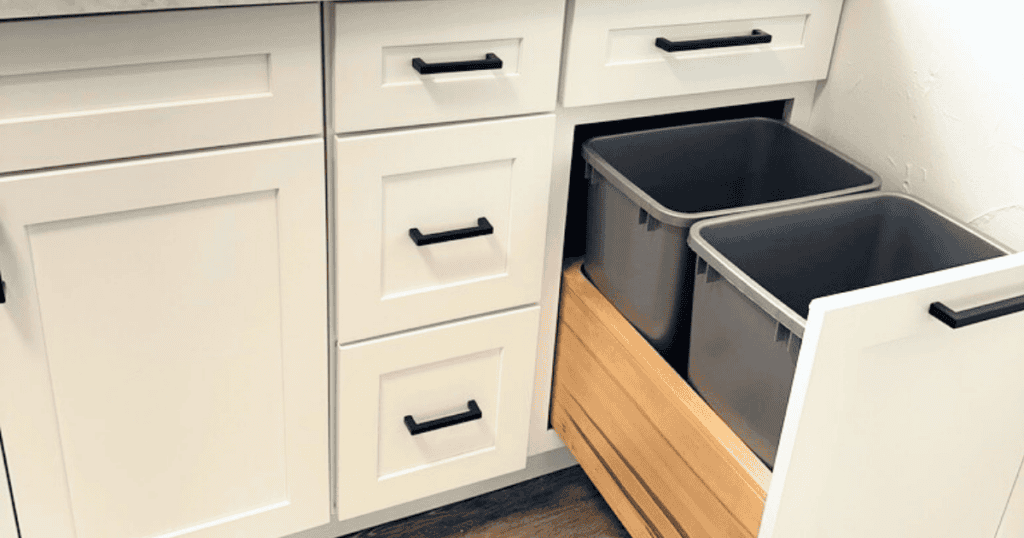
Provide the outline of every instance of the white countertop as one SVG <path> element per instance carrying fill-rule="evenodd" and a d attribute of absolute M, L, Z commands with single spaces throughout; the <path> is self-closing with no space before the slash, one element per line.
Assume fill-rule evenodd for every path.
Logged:
<path fill-rule="evenodd" d="M 102 13 L 206 7 L 295 3 L 315 3 L 310 0 L 0 0 L 0 20 L 11 19 Z"/>

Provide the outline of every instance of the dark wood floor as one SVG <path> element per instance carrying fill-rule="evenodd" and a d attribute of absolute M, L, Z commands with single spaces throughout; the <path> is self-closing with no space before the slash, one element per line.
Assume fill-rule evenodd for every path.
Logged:
<path fill-rule="evenodd" d="M 525 537 L 550 538 L 628 538 L 630 537 L 578 465 L 500 490 L 414 516 L 348 535 L 343 538 L 473 538 L 496 537 L 508 538 Z"/>

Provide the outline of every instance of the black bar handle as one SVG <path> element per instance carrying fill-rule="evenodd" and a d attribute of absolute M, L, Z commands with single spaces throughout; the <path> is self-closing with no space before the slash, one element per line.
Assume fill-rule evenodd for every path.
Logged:
<path fill-rule="evenodd" d="M 754 29 L 750 35 L 746 35 L 716 38 L 700 39 L 684 41 L 673 41 L 660 37 L 655 40 L 655 46 L 668 52 L 674 52 L 726 47 L 769 43 L 773 40 L 771 35 L 759 29 Z"/>
<path fill-rule="evenodd" d="M 425 235 L 421 233 L 418 228 L 412 228 L 408 231 L 410 236 L 417 246 L 423 246 L 437 243 L 488 235 L 493 233 L 493 227 L 485 217 L 478 218 L 478 226 L 448 231 Z"/>
<path fill-rule="evenodd" d="M 6 302 L 5 291 L 5 284 L 2 278 L 2 273 L 0 273 L 0 304 L 4 304 Z"/>
<path fill-rule="evenodd" d="M 411 435 L 416 435 L 443 428 L 475 420 L 482 418 L 482 413 L 475 400 L 468 400 L 467 405 L 469 411 L 449 416 L 418 424 L 411 415 L 406 415 L 403 420 Z"/>
<path fill-rule="evenodd" d="M 412 58 L 412 66 L 420 75 L 427 74 L 459 72 L 497 69 L 501 69 L 503 65 L 502 61 L 498 56 L 493 53 L 486 53 L 484 60 L 476 60 L 432 63 L 428 63 L 420 58 Z"/>
<path fill-rule="evenodd" d="M 931 315 L 954 329 L 981 322 L 1017 312 L 1024 311 L 1024 295 L 957 312 L 940 302 L 931 303 L 929 310 Z"/>

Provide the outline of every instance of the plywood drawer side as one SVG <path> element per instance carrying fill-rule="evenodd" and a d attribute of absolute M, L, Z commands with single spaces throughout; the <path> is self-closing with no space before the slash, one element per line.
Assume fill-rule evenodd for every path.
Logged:
<path fill-rule="evenodd" d="M 586 279 L 577 263 L 564 274 L 552 404 L 552 423 L 629 531 L 637 536 L 744 537 L 757 535 L 771 472 L 755 456 Z"/>

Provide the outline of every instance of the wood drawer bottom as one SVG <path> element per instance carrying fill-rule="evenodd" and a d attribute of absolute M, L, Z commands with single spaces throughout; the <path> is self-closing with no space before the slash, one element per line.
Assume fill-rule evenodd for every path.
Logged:
<path fill-rule="evenodd" d="M 567 269 L 563 276 L 552 399 L 552 425 L 633 537 L 755 537 L 758 532 L 771 472 L 582 274 L 580 262 Z"/>

